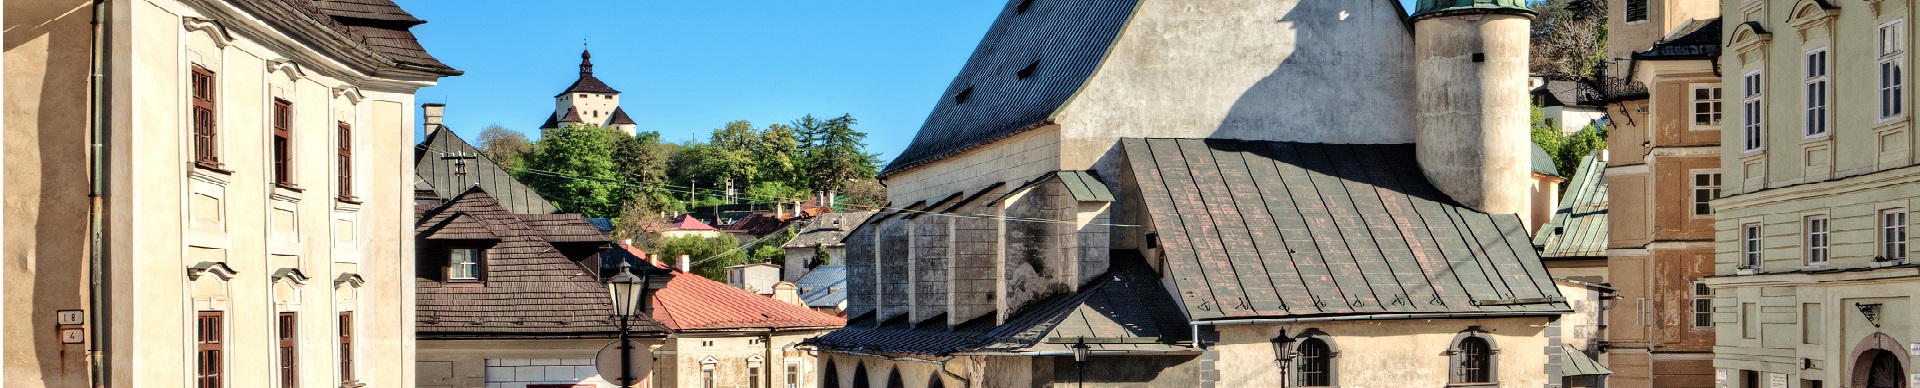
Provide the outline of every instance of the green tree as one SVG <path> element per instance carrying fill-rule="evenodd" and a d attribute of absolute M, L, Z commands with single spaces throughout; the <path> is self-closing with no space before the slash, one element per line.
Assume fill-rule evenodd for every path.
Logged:
<path fill-rule="evenodd" d="M 1533 142 L 1541 147 L 1553 160 L 1555 167 L 1561 174 L 1569 177 L 1577 170 L 1580 160 L 1594 151 L 1607 148 L 1607 133 L 1603 128 L 1591 124 L 1571 135 L 1563 135 L 1558 128 L 1545 125 L 1542 107 L 1534 106 L 1533 111 L 1533 123 L 1530 134 Z"/>
<path fill-rule="evenodd" d="M 1532 22 L 1530 45 L 1532 53 L 1530 67 L 1532 74 L 1560 80 L 1585 79 L 1598 74 L 1606 60 L 1607 14 L 1605 1 L 1595 0 L 1544 0 L 1535 2 L 1532 6 L 1537 15 Z"/>
<path fill-rule="evenodd" d="M 876 154 L 865 153 L 864 139 L 867 135 L 852 128 L 858 121 L 849 114 L 832 119 L 818 120 L 809 115 L 794 122 L 797 138 L 802 141 L 800 151 L 802 169 L 806 172 L 808 185 L 814 190 L 837 191 L 851 182 L 863 179 L 872 179 L 878 173 L 878 158 Z"/>
<path fill-rule="evenodd" d="M 832 256 L 827 252 L 823 246 L 817 245 L 816 244 L 813 257 L 807 261 L 806 266 L 809 270 L 816 269 L 821 266 L 832 265 Z"/>
<path fill-rule="evenodd" d="M 740 249 L 738 240 L 730 237 L 681 236 L 666 239 L 658 246 L 658 252 L 665 257 L 675 261 L 681 255 L 687 255 L 692 265 L 691 272 L 700 276 L 719 281 L 725 281 L 725 269 L 731 266 L 745 264 L 748 257 L 747 252 Z"/>
<path fill-rule="evenodd" d="M 491 124 L 482 130 L 479 137 L 481 154 L 497 165 L 509 171 L 514 171 L 524 166 L 524 159 L 533 152 L 533 145 L 524 134 L 506 128 L 497 124 Z"/>
<path fill-rule="evenodd" d="M 613 158 L 614 140 L 619 132 L 595 126 L 576 125 L 549 131 L 538 143 L 534 151 L 527 159 L 526 168 L 534 171 L 521 171 L 520 179 L 565 212 L 578 213 L 591 217 L 613 217 L 618 215 L 623 201 L 623 181 L 619 175 Z"/>
<path fill-rule="evenodd" d="M 802 189 L 790 187 L 783 183 L 774 181 L 756 183 L 747 189 L 746 196 L 750 203 L 759 204 L 768 204 L 785 203 L 808 198 L 807 192 Z"/>

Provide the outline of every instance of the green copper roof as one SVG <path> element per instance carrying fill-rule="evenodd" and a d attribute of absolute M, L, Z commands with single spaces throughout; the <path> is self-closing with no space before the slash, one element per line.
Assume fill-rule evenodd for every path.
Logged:
<path fill-rule="evenodd" d="M 1519 11 L 1532 13 L 1531 9 L 1527 4 L 1527 0 L 1419 0 L 1412 14 L 1413 18 L 1436 13 L 1463 11 L 1485 11 L 1504 12 Z"/>

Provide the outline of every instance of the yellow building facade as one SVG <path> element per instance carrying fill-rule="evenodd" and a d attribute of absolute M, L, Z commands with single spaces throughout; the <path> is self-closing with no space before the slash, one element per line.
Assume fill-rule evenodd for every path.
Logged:
<path fill-rule="evenodd" d="M 1912 62 L 1914 5 L 1907 1 L 1752 1 L 1724 1 L 1726 51 L 1719 61 L 1729 98 L 1727 129 L 1722 132 L 1720 165 L 1726 179 L 1723 197 L 1715 201 L 1715 275 L 1705 281 L 1713 291 L 1716 378 L 1722 386 L 1871 387 L 1909 386 L 1914 379 L 1910 347 L 1920 345 L 1913 323 L 1919 317 L 1910 303 L 1920 285 L 1920 267 L 1912 264 L 1908 211 L 1920 203 L 1920 167 L 1913 167 L 1915 145 L 1906 66 Z"/>
<path fill-rule="evenodd" d="M 414 91 L 459 72 L 416 50 L 405 53 L 366 44 L 366 33 L 412 38 L 405 28 L 424 22 L 408 16 L 366 25 L 342 16 L 358 11 L 306 0 L 244 1 L 54 1 L 6 2 L 5 231 L 5 387 L 157 386 L 295 387 L 410 386 L 413 381 L 411 215 L 409 183 Z"/>

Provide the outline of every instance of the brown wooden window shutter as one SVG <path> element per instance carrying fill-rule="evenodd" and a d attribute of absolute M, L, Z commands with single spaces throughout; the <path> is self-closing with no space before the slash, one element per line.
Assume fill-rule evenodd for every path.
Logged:
<path fill-rule="evenodd" d="M 341 378 L 342 382 L 350 382 L 354 381 L 353 374 L 353 366 L 354 354 L 352 345 L 354 329 L 352 312 L 341 312 L 339 316 L 339 333 Z"/>
<path fill-rule="evenodd" d="M 194 64 L 191 74 L 192 101 L 191 112 L 194 140 L 194 161 L 199 164 L 216 168 L 220 166 L 217 143 L 217 112 L 215 106 L 215 83 L 213 71 Z"/>
<path fill-rule="evenodd" d="M 290 133 L 291 119 L 291 102 L 284 99 L 274 98 L 273 103 L 272 135 L 273 139 L 272 147 L 274 166 L 274 183 L 284 186 L 293 186 L 291 174 L 292 165 L 291 160 L 291 154 L 292 150 Z"/>
<path fill-rule="evenodd" d="M 352 181 L 353 167 L 352 158 L 352 130 L 351 125 L 345 122 L 338 122 L 338 177 L 339 195 L 341 200 L 350 201 L 354 200 Z"/>
<path fill-rule="evenodd" d="M 286 388 L 294 388 L 298 387 L 297 358 L 297 326 L 296 312 L 280 312 L 278 318 L 278 340 L 280 377 L 281 387 Z"/>
<path fill-rule="evenodd" d="M 222 312 L 216 311 L 200 311 L 197 316 L 196 333 L 196 357 L 195 384 L 196 388 L 223 388 L 222 374 L 223 370 L 223 325 Z"/>

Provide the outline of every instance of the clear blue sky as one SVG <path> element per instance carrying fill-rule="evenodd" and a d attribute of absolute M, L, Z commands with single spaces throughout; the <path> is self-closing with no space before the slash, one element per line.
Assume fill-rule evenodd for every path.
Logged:
<path fill-rule="evenodd" d="M 997 0 L 930 1 L 864 0 L 806 1 L 736 0 L 714 1 L 597 0 L 593 1 L 448 1 L 398 0 L 405 9 L 430 23 L 413 28 L 425 47 L 439 59 L 467 73 L 417 92 L 418 102 L 447 102 L 447 124 L 473 142 L 481 128 L 496 123 L 537 137 L 537 127 L 553 109 L 553 96 L 576 79 L 582 39 L 591 44 L 596 76 L 622 92 L 622 106 L 644 131 L 659 131 L 667 141 L 704 140 L 710 131 L 732 120 L 750 120 L 758 126 L 786 122 L 806 114 L 831 117 L 848 112 L 861 121 L 857 128 L 868 133 L 869 150 L 889 159 L 904 148 L 1005 3 Z"/>

